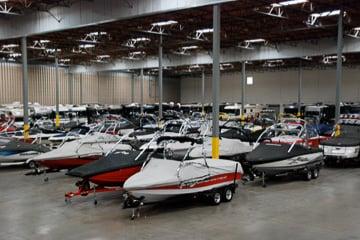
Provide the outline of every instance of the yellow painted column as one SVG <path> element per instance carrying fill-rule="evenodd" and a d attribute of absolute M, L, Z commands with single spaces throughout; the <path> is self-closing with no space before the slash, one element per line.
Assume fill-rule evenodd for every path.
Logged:
<path fill-rule="evenodd" d="M 212 137 L 212 159 L 219 159 L 219 137 Z"/>
<path fill-rule="evenodd" d="M 23 127 L 23 130 L 24 140 L 27 140 L 29 138 L 29 134 L 30 126 L 28 123 L 25 123 Z"/>
<path fill-rule="evenodd" d="M 55 124 L 56 128 L 59 128 L 60 126 L 60 116 L 61 115 L 57 114 L 55 120 Z"/>

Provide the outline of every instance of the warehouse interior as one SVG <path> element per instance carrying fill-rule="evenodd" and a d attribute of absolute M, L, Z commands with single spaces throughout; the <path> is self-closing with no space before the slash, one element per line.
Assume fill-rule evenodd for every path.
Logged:
<path fill-rule="evenodd" d="M 357 220 L 360 216 L 358 204 L 360 177 L 360 2 L 355 0 L 102 0 L 0 0 L 0 187 L 0 229 L 5 239 L 187 239 L 233 239 L 246 238 L 286 239 L 360 239 Z"/>

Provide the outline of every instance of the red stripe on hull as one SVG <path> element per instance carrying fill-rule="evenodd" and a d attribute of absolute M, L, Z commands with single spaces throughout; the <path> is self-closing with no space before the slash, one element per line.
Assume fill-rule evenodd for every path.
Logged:
<path fill-rule="evenodd" d="M 121 169 L 114 171 L 101 174 L 91 177 L 90 180 L 93 183 L 102 186 L 122 186 L 127 179 L 136 173 L 140 171 L 141 167 L 142 166 L 135 166 L 137 167 L 133 167 Z"/>
<path fill-rule="evenodd" d="M 41 165 L 50 169 L 55 169 L 59 170 L 64 169 L 70 169 L 75 168 L 93 161 L 96 160 L 97 160 L 101 157 L 99 156 L 92 156 L 94 157 L 78 158 L 59 159 L 55 160 L 47 160 L 39 161 L 40 165 Z"/>
<path fill-rule="evenodd" d="M 158 187 L 154 188 L 150 188 L 150 189 L 155 190 L 167 190 L 186 189 L 199 188 L 208 186 L 213 185 L 219 184 L 225 182 L 234 181 L 235 173 L 227 173 L 225 174 L 221 174 L 214 176 L 213 176 L 209 179 L 204 180 L 194 184 L 184 185 L 175 185 Z M 236 175 L 236 180 L 240 180 L 241 179 L 241 175 L 242 174 L 238 173 Z"/>

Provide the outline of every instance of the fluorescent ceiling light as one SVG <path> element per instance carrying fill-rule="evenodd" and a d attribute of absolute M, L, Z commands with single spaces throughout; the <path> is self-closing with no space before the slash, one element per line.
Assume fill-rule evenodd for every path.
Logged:
<path fill-rule="evenodd" d="M 334 10 L 332 11 L 328 11 L 320 13 L 312 13 L 311 16 L 319 18 L 320 17 L 322 17 L 335 16 L 340 14 L 340 10 Z"/>
<path fill-rule="evenodd" d="M 199 47 L 195 45 L 192 46 L 186 46 L 182 47 L 183 50 L 187 50 L 196 49 Z"/>
<path fill-rule="evenodd" d="M 96 46 L 93 44 L 81 44 L 80 43 L 79 48 L 86 48 L 84 49 L 89 48 L 93 48 Z"/>
<path fill-rule="evenodd" d="M 110 55 L 99 55 L 96 57 L 101 58 L 110 58 Z"/>
<path fill-rule="evenodd" d="M 245 42 L 251 43 L 255 43 L 266 42 L 266 40 L 264 39 L 253 39 L 249 40 L 245 40 Z"/>
<path fill-rule="evenodd" d="M 213 28 L 207 28 L 205 29 L 200 29 L 195 32 L 197 33 L 212 33 L 213 32 Z"/>
<path fill-rule="evenodd" d="M 2 45 L 3 48 L 15 48 L 20 46 L 17 44 L 5 44 L 7 45 Z"/>
<path fill-rule="evenodd" d="M 49 40 L 41 40 L 38 42 L 43 43 L 49 43 L 51 41 Z"/>
<path fill-rule="evenodd" d="M 164 26 L 177 24 L 179 22 L 172 20 L 167 20 L 169 21 L 165 21 L 153 23 L 150 25 L 155 26 Z"/>
<path fill-rule="evenodd" d="M 272 4 L 272 6 L 276 7 L 287 6 L 295 5 L 300 4 L 306 3 L 309 1 L 307 0 L 288 0 L 290 1 L 285 1 L 277 3 Z"/>
<path fill-rule="evenodd" d="M 22 54 L 20 53 L 11 53 L 10 52 L 9 57 L 14 58 L 22 56 Z"/>
<path fill-rule="evenodd" d="M 137 42 L 143 42 L 150 41 L 150 38 L 142 37 L 138 37 L 140 38 L 136 38 L 130 39 Z"/>
<path fill-rule="evenodd" d="M 134 52 L 130 52 L 131 55 L 141 55 L 146 53 L 143 51 L 136 51 Z"/>
<path fill-rule="evenodd" d="M 66 63 L 72 61 L 69 59 L 60 59 L 59 61 L 63 63 Z"/>
<path fill-rule="evenodd" d="M 91 36 L 96 36 L 103 35 L 107 35 L 107 32 L 92 32 L 86 35 Z"/>

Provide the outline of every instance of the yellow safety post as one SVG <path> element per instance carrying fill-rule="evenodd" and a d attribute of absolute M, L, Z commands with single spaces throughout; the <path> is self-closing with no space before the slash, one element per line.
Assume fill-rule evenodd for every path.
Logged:
<path fill-rule="evenodd" d="M 25 142 L 27 139 L 28 141 L 29 135 L 30 125 L 26 123 L 25 123 L 23 127 L 24 132 L 23 133 Z"/>
<path fill-rule="evenodd" d="M 55 120 L 55 124 L 56 128 L 59 128 L 60 126 L 60 116 L 61 115 L 57 114 Z"/>
<path fill-rule="evenodd" d="M 340 136 L 341 132 L 340 125 L 337 124 L 335 127 L 335 137 L 336 137 Z"/>
<path fill-rule="evenodd" d="M 212 159 L 217 160 L 215 159 L 219 159 L 219 137 L 212 137 Z"/>

